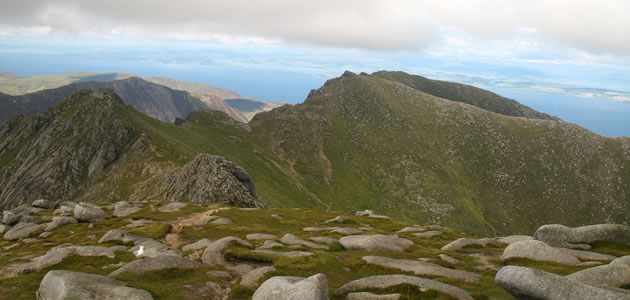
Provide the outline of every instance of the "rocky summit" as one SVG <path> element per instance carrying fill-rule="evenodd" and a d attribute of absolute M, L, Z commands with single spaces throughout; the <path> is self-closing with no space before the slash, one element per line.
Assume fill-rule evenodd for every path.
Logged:
<path fill-rule="evenodd" d="M 576 250 L 537 240 L 542 235 L 482 238 L 433 224 L 416 225 L 392 219 L 308 209 L 278 208 L 239 208 L 220 203 L 178 202 L 123 202 L 103 206 L 40 199 L 4 213 L 7 217 L 14 213 L 19 219 L 3 218 L 4 226 L 10 228 L 0 241 L 0 299 L 229 299 L 575 299 L 628 299 L 628 292 L 624 288 L 630 285 L 630 240 L 606 237 L 630 234 L 629 226 L 609 226 L 566 228 L 561 232 L 580 232 L 579 239 L 568 239 L 589 246 L 589 250 Z M 85 218 L 79 207 L 90 210 L 99 218 Z M 135 207 L 133 212 L 121 216 L 113 212 L 130 207 Z M 355 229 L 357 233 L 348 236 L 334 228 Z M 74 212 L 62 217 L 57 215 L 65 214 L 64 206 L 75 206 Z M 41 218 L 41 224 L 27 223 L 27 216 Z M 420 231 L 437 231 L 440 235 L 418 236 Z M 333 227 L 327 227 L 331 220 L 342 220 Z M 19 235 L 8 232 L 32 228 Z M 231 223 L 208 222 L 224 218 Z M 537 232 L 549 231 L 548 226 L 542 226 Z"/>

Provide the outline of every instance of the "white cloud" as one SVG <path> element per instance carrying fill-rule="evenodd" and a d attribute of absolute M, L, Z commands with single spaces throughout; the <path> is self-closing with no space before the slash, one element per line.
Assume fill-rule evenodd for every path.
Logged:
<path fill-rule="evenodd" d="M 76 35 L 95 34 L 140 37 L 164 36 L 181 39 L 218 39 L 226 41 L 293 42 L 336 47 L 345 47 L 384 51 L 417 49 L 445 46 L 467 47 L 451 41 L 466 37 L 465 45 L 498 41 L 513 41 L 524 37 L 524 41 L 574 48 L 597 54 L 608 53 L 630 56 L 630 35 L 626 33 L 630 25 L 630 1 L 624 0 L 448 0 L 443 1 L 423 0 L 329 0 L 307 1 L 285 0 L 232 0 L 228 1 L 210 0 L 110 0 L 106 1 L 90 0 L 22 0 L 18 1 L 1 1 L 0 8 L 0 30 L 7 32 L 6 28 L 50 28 L 50 32 L 40 34 L 69 34 Z"/>

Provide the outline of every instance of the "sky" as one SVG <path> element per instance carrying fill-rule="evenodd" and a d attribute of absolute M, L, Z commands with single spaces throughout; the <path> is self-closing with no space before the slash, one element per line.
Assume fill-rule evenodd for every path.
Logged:
<path fill-rule="evenodd" d="M 81 0 L 5 0 L 0 2 L 0 72 L 12 72 L 22 76 L 86 71 L 134 73 L 145 76 L 164 76 L 200 82 L 233 89 L 245 96 L 295 103 L 303 101 L 310 89 L 317 88 L 327 79 L 338 76 L 345 70 L 356 72 L 371 72 L 383 69 L 404 71 L 433 78 L 467 83 L 498 92 L 528 92 L 549 95 L 548 101 L 570 101 L 568 97 L 601 101 L 630 104 L 630 0 L 440 0 L 334 0 L 303 1 L 289 0 L 244 1 L 182 0 L 113 0 L 103 1 Z"/>

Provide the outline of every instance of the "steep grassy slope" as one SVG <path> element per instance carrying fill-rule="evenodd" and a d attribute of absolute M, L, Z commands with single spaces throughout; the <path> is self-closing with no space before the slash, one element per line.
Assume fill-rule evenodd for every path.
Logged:
<path fill-rule="evenodd" d="M 469 104 L 486 110 L 505 115 L 536 119 L 553 120 L 558 120 L 557 118 L 534 110 L 511 99 L 506 98 L 491 92 L 468 85 L 445 81 L 433 80 L 420 76 L 408 74 L 403 72 L 394 72 L 380 71 L 371 75 L 381 77 L 404 84 L 412 88 L 431 95 L 445 99 Z"/>
<path fill-rule="evenodd" d="M 342 77 L 330 80 L 321 88 L 312 92 L 303 104 L 278 108 L 258 115 L 247 125 L 236 122 L 220 112 L 194 112 L 183 122 L 168 124 L 139 113 L 129 107 L 121 113 L 121 118 L 150 141 L 153 156 L 146 166 L 127 173 L 126 188 L 118 189 L 121 178 L 73 194 L 73 199 L 97 199 L 100 190 L 116 191 L 115 195 L 102 200 L 140 200 L 147 196 L 141 192 L 155 184 L 150 175 L 142 171 L 183 165 L 201 152 L 223 156 L 246 169 L 255 182 L 260 201 L 263 205 L 282 207 L 310 207 L 350 212 L 362 209 L 370 209 L 401 219 L 419 223 L 440 223 L 462 231 L 484 235 L 533 232 L 540 224 L 555 223 L 578 225 L 605 222 L 628 223 L 630 218 L 626 213 L 630 207 L 630 140 L 626 138 L 609 139 L 595 134 L 575 125 L 559 121 L 508 117 L 458 102 L 435 97 L 378 75 L 358 75 L 346 72 Z"/>
<path fill-rule="evenodd" d="M 74 73 L 54 75 L 47 75 L 26 77 L 12 76 L 0 76 L 0 92 L 3 93 L 16 96 L 35 92 L 47 89 L 52 89 L 74 83 L 89 81 L 111 81 L 129 78 L 135 76 L 131 74 L 121 73 L 105 73 L 83 72 L 77 72 L 79 73 Z"/>

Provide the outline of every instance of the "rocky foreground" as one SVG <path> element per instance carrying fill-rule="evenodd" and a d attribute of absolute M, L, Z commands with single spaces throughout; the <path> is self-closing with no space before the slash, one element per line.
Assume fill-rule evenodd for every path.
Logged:
<path fill-rule="evenodd" d="M 3 213 L 0 228 L 0 299 L 305 299 L 522 299 L 630 299 L 630 227 L 622 225 L 597 225 L 574 228 L 557 225 L 542 226 L 531 236 L 512 236 L 496 238 L 479 238 L 436 225 L 413 225 L 395 221 L 369 211 L 360 211 L 354 217 L 313 210 L 232 208 L 216 204 L 204 205 L 178 202 L 168 203 L 133 203 L 121 202 L 105 207 L 84 203 L 37 201 Z"/>

